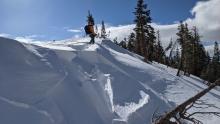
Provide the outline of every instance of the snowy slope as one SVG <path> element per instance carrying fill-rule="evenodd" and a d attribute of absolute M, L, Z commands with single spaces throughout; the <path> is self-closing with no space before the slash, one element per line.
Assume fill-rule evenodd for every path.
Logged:
<path fill-rule="evenodd" d="M 125 50 L 115 45 L 109 40 L 99 41 L 93 45 L 86 44 L 89 39 L 85 38 L 74 41 L 70 40 L 57 42 L 47 42 L 21 43 L 10 39 L 0 38 L 0 124 L 150 124 L 153 112 L 158 109 L 162 112 L 172 108 L 206 87 L 201 80 L 195 77 L 175 77 L 176 70 L 155 63 L 152 65 L 142 62 L 140 57 Z M 214 89 L 211 93 L 204 97 L 206 101 L 220 107 L 220 92 Z M 212 116 L 210 117 L 200 117 L 208 124 L 217 124 L 220 120 Z"/>

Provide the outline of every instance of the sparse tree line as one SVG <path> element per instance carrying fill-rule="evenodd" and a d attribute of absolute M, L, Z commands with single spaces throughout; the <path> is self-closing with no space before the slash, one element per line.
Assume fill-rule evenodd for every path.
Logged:
<path fill-rule="evenodd" d="M 97 35 L 97 38 L 100 38 L 105 39 L 109 37 L 110 37 L 110 32 L 109 30 L 107 34 L 105 23 L 103 20 L 101 23 L 101 29 L 99 34 L 98 28 L 97 24 L 95 28 L 96 31 L 95 31 Z"/>
<path fill-rule="evenodd" d="M 95 21 L 91 13 L 89 12 L 91 11 L 88 11 L 87 22 L 89 22 L 93 24 L 94 26 L 95 25 L 95 27 L 96 38 L 100 38 L 105 39 L 109 37 L 110 35 L 110 31 L 107 33 L 105 25 L 105 23 L 102 19 L 101 26 L 100 32 L 99 30 L 97 24 L 96 26 L 95 23 Z"/>
<path fill-rule="evenodd" d="M 206 50 L 201 42 L 201 37 L 197 28 L 198 27 L 189 28 L 187 23 L 180 22 L 179 26 L 177 27 L 178 31 L 176 34 L 178 39 L 175 41 L 171 40 L 167 47 L 163 48 L 161 44 L 160 31 L 156 31 L 151 25 L 152 20 L 150 16 L 150 11 L 147 6 L 144 2 L 144 0 L 137 0 L 137 6 L 134 13 L 135 17 L 134 21 L 136 25 L 133 32 L 126 38 L 119 42 L 118 41 L 117 37 L 113 39 L 113 42 L 121 47 L 139 55 L 143 57 L 145 62 L 149 63 L 155 61 L 177 69 L 177 76 L 181 76 L 182 74 L 186 76 L 195 75 L 207 81 L 209 86 L 205 89 L 199 93 L 184 102 L 169 112 L 161 114 L 155 113 L 152 118 L 152 123 L 157 124 L 185 124 L 186 122 L 190 122 L 196 124 L 202 124 L 202 122 L 194 117 L 196 115 L 202 115 L 206 114 L 210 115 L 220 116 L 219 108 L 212 104 L 208 104 L 200 99 L 201 97 L 205 95 L 211 90 L 217 86 L 220 86 L 220 53 L 219 46 L 217 42 L 215 42 L 214 47 L 214 54 L 211 58 L 209 54 Z M 207 111 L 209 112 L 196 111 L 190 113 L 191 108 L 198 108 L 202 109 L 209 108 L 216 108 L 216 111 Z M 101 35 L 98 37 L 106 39 L 106 34 L 104 22 L 102 24 Z M 96 27 L 97 33 L 99 29 Z"/>
<path fill-rule="evenodd" d="M 144 0 L 138 0 L 137 5 L 135 9 L 134 15 L 136 17 L 134 21 L 136 25 L 133 32 L 129 35 L 128 39 L 126 38 L 120 42 L 118 42 L 117 38 L 113 39 L 114 43 L 132 52 L 144 57 L 144 62 L 150 62 L 155 61 L 177 69 L 177 76 L 181 76 L 181 74 L 186 76 L 195 75 L 207 81 L 209 86 L 205 89 L 170 111 L 162 114 L 155 113 L 152 118 L 152 123 L 157 124 L 184 124 L 190 122 L 196 124 L 202 124 L 201 120 L 195 118 L 195 115 L 212 115 L 220 117 L 219 107 L 218 109 L 214 104 L 209 104 L 199 98 L 205 95 L 211 90 L 217 86 L 220 86 L 220 53 L 219 46 L 217 42 L 215 42 L 214 47 L 214 54 L 211 58 L 209 54 L 205 49 L 201 41 L 201 37 L 198 30 L 195 26 L 191 29 L 189 27 L 187 23 L 180 22 L 179 27 L 178 25 L 177 40 L 175 41 L 171 40 L 169 44 L 166 48 L 163 48 L 161 44 L 160 33 L 159 31 L 155 31 L 151 24 L 150 10 L 148 9 L 146 4 L 144 4 Z M 217 111 L 195 111 L 193 112 L 189 110 L 196 108 L 204 109 L 209 108 L 215 108 Z"/>
<path fill-rule="evenodd" d="M 151 25 L 152 20 L 150 16 L 150 11 L 147 6 L 147 4 L 144 4 L 144 0 L 138 0 L 137 5 L 134 13 L 135 17 L 134 21 L 136 25 L 133 32 L 128 37 L 121 41 L 119 43 L 116 37 L 114 40 L 113 39 L 114 43 L 128 50 L 144 57 L 144 62 L 150 62 L 155 61 L 178 69 L 177 76 L 179 76 L 182 74 L 188 76 L 195 75 L 209 82 L 213 82 L 220 77 L 220 52 L 219 47 L 217 42 L 215 42 L 214 47 L 214 56 L 210 57 L 209 53 L 205 49 L 201 41 L 201 37 L 198 30 L 195 26 L 191 29 L 189 27 L 187 23 L 180 22 L 178 27 L 178 32 L 176 33 L 177 37 L 177 41 L 170 41 L 169 45 L 165 48 L 162 47 L 161 42 L 160 36 L 160 32 L 155 30 Z"/>

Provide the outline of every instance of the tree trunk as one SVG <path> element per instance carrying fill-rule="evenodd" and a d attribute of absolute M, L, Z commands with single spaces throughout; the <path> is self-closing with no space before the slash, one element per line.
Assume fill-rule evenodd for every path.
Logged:
<path fill-rule="evenodd" d="M 178 69 L 177 76 L 180 76 L 180 72 L 183 67 L 183 57 L 181 57 L 180 63 Z"/>

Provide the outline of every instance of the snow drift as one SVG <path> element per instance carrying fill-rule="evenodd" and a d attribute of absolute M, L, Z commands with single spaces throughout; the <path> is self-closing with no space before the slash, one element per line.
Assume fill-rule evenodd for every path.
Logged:
<path fill-rule="evenodd" d="M 143 62 L 140 57 L 125 50 L 117 46 L 110 41 L 106 40 L 100 41 L 93 45 L 87 44 L 88 39 L 82 39 L 75 41 L 70 40 L 59 42 L 47 42 L 21 43 L 10 39 L 0 38 L 0 123 L 3 124 L 147 124 L 151 124 L 152 115 L 157 109 L 162 112 L 171 108 L 187 99 L 206 87 L 202 82 L 202 80 L 195 77 L 176 77 L 174 69 L 167 68 L 163 65 L 155 64 L 150 65 Z M 220 107 L 220 91 L 214 90 L 204 98 L 208 102 Z M 212 116 L 211 117 L 201 117 L 205 121 L 209 118 L 209 123 L 212 124 L 219 122 L 220 120 Z"/>

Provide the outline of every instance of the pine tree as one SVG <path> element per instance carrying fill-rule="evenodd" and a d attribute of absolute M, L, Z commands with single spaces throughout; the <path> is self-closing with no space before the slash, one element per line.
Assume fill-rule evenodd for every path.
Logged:
<path fill-rule="evenodd" d="M 208 65 L 210 61 L 210 57 L 208 53 L 206 51 L 203 45 L 201 44 L 200 43 L 198 50 L 198 60 L 199 58 L 198 63 L 196 66 L 196 73 L 193 75 L 200 76 L 201 76 L 202 71 L 207 68 Z"/>
<path fill-rule="evenodd" d="M 96 24 L 95 29 L 95 33 L 98 34 L 98 28 Z"/>
<path fill-rule="evenodd" d="M 148 39 L 147 52 L 147 56 L 145 57 L 147 57 L 149 61 L 153 61 L 155 52 L 157 52 L 155 50 L 156 38 L 154 28 L 150 26 L 149 28 L 149 32 L 150 32 L 148 35 Z"/>
<path fill-rule="evenodd" d="M 173 39 L 171 37 L 169 44 L 168 45 L 165 49 L 165 51 L 167 51 L 171 49 L 172 47 L 173 49 L 174 44 L 173 43 Z"/>
<path fill-rule="evenodd" d="M 185 47 L 184 50 L 185 48 L 184 59 L 185 57 L 184 62 L 184 75 L 185 75 L 189 76 L 191 73 L 191 66 L 193 62 L 192 59 L 193 61 L 192 57 L 193 59 L 193 52 L 192 54 L 193 50 L 192 37 L 192 35 L 188 28 L 188 24 L 186 23 L 185 22 L 184 32 L 185 36 L 185 40 L 184 45 L 185 43 Z"/>
<path fill-rule="evenodd" d="M 192 42 L 192 35 L 188 28 L 188 26 L 186 22 L 185 25 L 181 22 L 179 26 L 178 27 L 179 32 L 177 34 L 178 38 L 177 40 L 181 47 L 181 57 L 178 69 L 177 76 L 181 75 L 180 74 L 181 69 L 182 70 L 184 71 L 184 75 L 185 75 L 189 76 L 191 73 L 191 67 L 190 67 L 193 62 L 192 63 L 192 59 L 193 55 L 192 57 L 193 46 L 191 40 Z"/>
<path fill-rule="evenodd" d="M 180 76 L 180 71 L 183 70 L 183 66 L 185 58 L 184 59 L 185 47 L 185 38 L 184 29 L 184 25 L 182 21 L 181 21 L 179 26 L 178 27 L 179 32 L 177 34 L 178 37 L 177 40 L 181 47 L 181 58 L 179 64 L 177 75 L 178 76 Z"/>
<path fill-rule="evenodd" d="M 198 32 L 198 29 L 194 26 L 192 30 L 192 35 L 191 39 L 192 47 L 192 59 L 191 57 L 192 62 L 190 67 L 191 69 L 191 73 L 197 76 L 200 76 L 203 69 L 203 68 L 207 67 L 208 63 L 207 64 L 207 59 L 206 52 L 204 46 L 199 42 L 201 42 L 200 40 L 200 36 Z"/>
<path fill-rule="evenodd" d="M 209 66 L 211 61 L 210 56 L 208 52 L 209 51 L 206 51 L 205 56 L 206 56 L 205 61 L 205 66 L 204 66 L 202 71 L 201 72 L 200 77 L 205 80 L 208 80 L 208 74 Z"/>
<path fill-rule="evenodd" d="M 111 33 L 111 31 L 109 31 L 107 35 L 108 39 L 110 37 Z"/>
<path fill-rule="evenodd" d="M 115 37 L 113 40 L 113 41 L 117 46 L 118 44 L 118 37 Z"/>
<path fill-rule="evenodd" d="M 135 34 L 133 33 L 131 33 L 128 40 L 128 44 L 127 49 L 132 52 L 135 52 Z"/>
<path fill-rule="evenodd" d="M 104 22 L 103 20 L 102 22 L 101 34 L 101 38 L 106 39 L 106 35 L 107 36 Z"/>
<path fill-rule="evenodd" d="M 98 38 L 99 37 L 98 26 L 96 24 L 95 29 L 95 33 L 98 35 L 96 37 Z"/>
<path fill-rule="evenodd" d="M 199 76 L 198 74 L 199 72 L 198 73 L 199 59 L 200 59 L 199 56 L 199 47 L 200 43 L 199 45 L 200 40 L 200 36 L 199 35 L 196 27 L 195 26 L 192 30 L 192 38 L 191 40 L 193 49 L 192 54 L 194 55 L 192 55 L 193 57 L 192 58 L 191 71 L 192 74 Z"/>
<path fill-rule="evenodd" d="M 157 34 L 157 44 L 155 46 L 155 50 L 154 55 L 155 53 L 154 57 L 155 61 L 159 62 L 160 63 L 164 63 L 164 57 L 165 55 L 164 50 L 161 44 L 160 36 L 160 32 L 158 29 Z"/>
<path fill-rule="evenodd" d="M 215 42 L 214 45 L 214 51 L 213 62 L 217 62 L 215 63 L 220 62 L 220 54 L 218 42 Z"/>
<path fill-rule="evenodd" d="M 95 25 L 95 22 L 93 17 L 91 13 L 89 12 L 91 11 L 88 11 L 87 22 L 93 25 Z"/>
<path fill-rule="evenodd" d="M 165 49 L 165 52 L 169 51 L 170 49 L 169 56 L 165 58 L 165 63 L 167 66 L 171 66 L 172 56 L 173 50 L 175 46 L 173 43 L 172 37 L 168 45 Z M 164 52 L 164 54 L 165 54 L 165 53 Z"/>
<path fill-rule="evenodd" d="M 220 57 L 219 47 L 217 42 L 215 42 L 214 47 L 214 55 L 206 70 L 206 72 L 207 73 L 203 74 L 203 78 L 207 80 L 212 83 L 220 77 L 220 66 L 219 55 Z"/>
<path fill-rule="evenodd" d="M 180 55 L 179 48 L 177 46 L 174 57 L 173 58 L 173 65 L 171 65 L 175 68 L 179 67 L 178 66 L 178 64 L 180 60 Z"/>
<path fill-rule="evenodd" d="M 119 38 L 115 37 L 113 40 L 113 41 L 117 46 L 118 44 L 118 40 L 117 39 Z"/>
<path fill-rule="evenodd" d="M 136 23 L 136 27 L 134 29 L 136 38 L 135 47 L 135 52 L 140 55 L 145 57 L 145 61 L 151 61 L 152 57 L 153 57 L 153 53 L 151 53 L 153 50 L 153 42 L 155 41 L 154 30 L 152 26 L 150 25 L 152 18 L 151 20 L 150 14 L 150 10 L 147 9 L 147 5 L 145 3 L 144 5 L 144 0 L 138 0 L 137 2 L 137 6 L 134 13 L 136 17 L 137 18 L 133 21 Z"/>
<path fill-rule="evenodd" d="M 120 46 L 125 49 L 127 49 L 127 39 L 125 37 L 124 40 L 123 40 L 119 43 L 119 47 Z"/>
<path fill-rule="evenodd" d="M 209 80 L 211 81 L 209 82 L 215 82 L 213 81 L 218 80 L 216 79 L 220 77 L 220 55 L 219 46 L 217 42 L 215 42 L 214 47 L 214 55 L 212 61 L 213 70 L 212 68 L 213 72 L 213 78 Z"/>
<path fill-rule="evenodd" d="M 210 52 L 206 51 L 206 58 L 207 56 L 206 60 L 208 61 L 205 61 L 209 64 L 211 62 L 211 58 L 209 53 Z"/>

